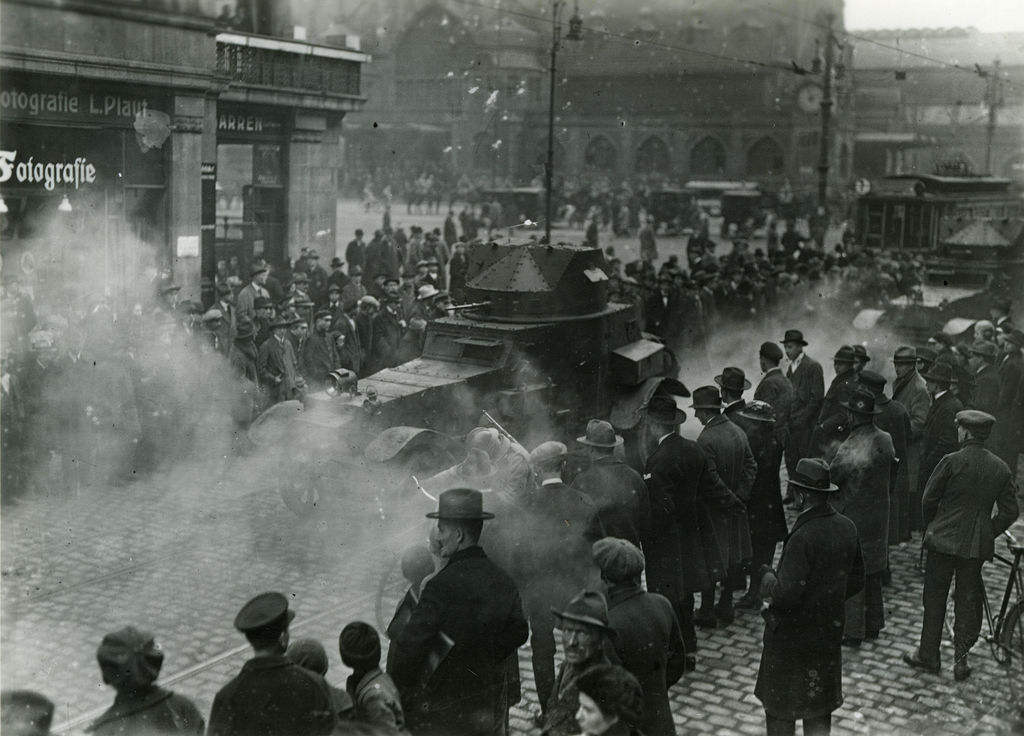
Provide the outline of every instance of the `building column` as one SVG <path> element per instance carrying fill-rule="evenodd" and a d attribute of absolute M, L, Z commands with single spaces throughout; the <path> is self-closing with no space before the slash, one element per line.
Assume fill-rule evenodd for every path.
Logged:
<path fill-rule="evenodd" d="M 617 159 L 617 174 L 620 179 L 629 177 L 634 173 L 635 167 L 636 149 L 637 141 L 634 132 L 633 126 L 627 122 L 625 126 L 620 126 L 619 146 L 620 150 Z"/>
<path fill-rule="evenodd" d="M 170 149 L 168 229 L 170 259 L 174 281 L 182 287 L 181 298 L 199 301 L 201 297 L 200 251 L 201 237 L 201 165 L 204 159 L 204 132 L 207 118 L 206 101 L 202 95 L 176 94 L 174 100 L 173 129 Z M 215 128 L 210 128 L 209 137 L 213 137 Z"/>
<path fill-rule="evenodd" d="M 314 246 L 320 251 L 321 261 L 328 261 L 335 256 L 337 190 L 335 176 L 340 162 L 341 149 L 339 133 L 340 123 L 328 127 L 327 115 L 296 113 L 288 143 L 287 216 L 287 255 L 291 260 L 297 258 L 302 247 Z"/>

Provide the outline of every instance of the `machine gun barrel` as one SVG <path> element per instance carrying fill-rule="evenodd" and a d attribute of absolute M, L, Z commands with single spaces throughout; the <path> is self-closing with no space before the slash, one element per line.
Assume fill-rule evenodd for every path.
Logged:
<path fill-rule="evenodd" d="M 483 410 L 482 415 L 500 434 L 507 438 L 510 442 L 519 444 L 515 437 L 504 428 L 487 410 Z"/>
<path fill-rule="evenodd" d="M 479 308 L 492 305 L 490 301 L 484 301 L 480 302 L 448 306 L 444 309 L 456 311 Z"/>

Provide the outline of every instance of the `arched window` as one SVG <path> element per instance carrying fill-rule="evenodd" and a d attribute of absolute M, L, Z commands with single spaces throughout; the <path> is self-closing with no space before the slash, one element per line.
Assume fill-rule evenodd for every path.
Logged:
<path fill-rule="evenodd" d="M 766 136 L 755 142 L 748 151 L 747 158 L 747 174 L 751 176 L 765 176 L 778 175 L 784 173 L 785 167 L 785 160 L 784 153 L 780 145 L 773 139 Z"/>
<path fill-rule="evenodd" d="M 643 141 L 637 150 L 635 168 L 637 173 L 667 173 L 670 169 L 670 153 L 668 147 L 661 138 L 652 136 Z"/>
<path fill-rule="evenodd" d="M 605 136 L 597 136 L 587 146 L 584 153 L 584 164 L 586 168 L 598 171 L 607 172 L 615 171 L 617 156 L 616 148 Z"/>
<path fill-rule="evenodd" d="M 708 136 L 697 142 L 691 150 L 690 161 L 690 175 L 725 175 L 726 154 L 724 146 L 715 138 Z"/>
<path fill-rule="evenodd" d="M 495 149 L 493 145 L 494 141 L 488 132 L 480 132 L 473 136 L 472 151 L 472 166 L 473 170 L 490 172 L 495 162 Z"/>

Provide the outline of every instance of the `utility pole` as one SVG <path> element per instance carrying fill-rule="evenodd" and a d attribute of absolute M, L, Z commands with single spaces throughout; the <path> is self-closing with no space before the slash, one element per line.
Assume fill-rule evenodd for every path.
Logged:
<path fill-rule="evenodd" d="M 820 105 L 821 111 L 821 123 L 820 148 L 818 166 L 818 192 L 817 196 L 818 206 L 823 208 L 828 215 L 828 174 L 830 166 L 830 126 L 833 103 L 832 92 L 832 78 L 834 59 L 834 50 L 837 44 L 833 31 L 834 15 L 830 13 L 827 16 L 827 34 L 825 40 L 824 67 L 823 72 L 823 93 Z"/>
<path fill-rule="evenodd" d="M 561 10 L 568 0 L 552 0 L 552 42 L 550 51 L 548 129 L 547 151 L 545 173 L 545 238 L 547 243 L 551 244 L 551 227 L 553 216 L 553 188 L 554 150 L 554 129 L 556 98 L 556 85 L 557 55 L 561 41 Z M 579 17 L 578 4 L 569 24 L 569 30 L 566 39 L 576 41 L 581 39 L 583 20 Z"/>
<path fill-rule="evenodd" d="M 992 72 L 988 74 L 985 95 L 985 100 L 988 107 L 988 119 L 986 135 L 985 172 L 989 176 L 994 175 L 992 167 L 993 142 L 997 124 L 997 111 L 999 107 L 1003 103 L 1001 86 L 1002 80 L 1000 74 L 1000 62 L 997 58 L 993 64 Z"/>

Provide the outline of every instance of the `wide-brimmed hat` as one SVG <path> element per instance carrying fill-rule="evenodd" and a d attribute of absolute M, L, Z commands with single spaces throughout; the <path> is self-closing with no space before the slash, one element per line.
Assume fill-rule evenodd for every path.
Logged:
<path fill-rule="evenodd" d="M 624 441 L 622 436 L 616 434 L 611 424 L 607 421 L 596 419 L 591 419 L 587 425 L 585 435 L 581 437 L 577 437 L 577 442 L 581 444 L 594 447 L 613 448 L 622 445 Z"/>
<path fill-rule="evenodd" d="M 784 338 L 779 342 L 783 344 L 790 343 L 796 343 L 804 346 L 808 345 L 801 331 L 793 329 L 785 331 Z"/>
<path fill-rule="evenodd" d="M 739 416 L 749 420 L 770 423 L 774 423 L 776 420 L 775 412 L 772 406 L 767 402 L 755 399 L 747 403 L 739 412 Z"/>
<path fill-rule="evenodd" d="M 868 415 L 877 415 L 883 413 L 875 407 L 875 396 L 873 392 L 866 388 L 858 388 L 847 402 L 840 402 L 840 405 L 852 412 Z"/>
<path fill-rule="evenodd" d="M 444 491 L 438 498 L 438 510 L 426 514 L 426 518 L 445 520 L 485 520 L 494 518 L 494 514 L 483 511 L 483 495 L 479 490 L 467 488 L 455 488 Z"/>
<path fill-rule="evenodd" d="M 714 382 L 724 389 L 737 392 L 741 392 L 750 389 L 752 385 L 750 381 L 745 378 L 745 374 L 743 370 L 739 368 L 730 366 L 723 369 L 722 373 L 714 377 Z"/>
<path fill-rule="evenodd" d="M 609 624 L 607 601 L 602 594 L 593 590 L 583 590 L 574 597 L 563 610 L 559 611 L 552 607 L 551 611 L 558 620 L 555 628 L 560 628 L 563 621 L 571 621 L 595 627 L 614 637 L 615 632 Z"/>
<path fill-rule="evenodd" d="M 824 460 L 817 458 L 805 458 L 799 460 L 793 474 L 789 479 L 789 483 L 806 489 L 823 492 L 833 492 L 838 490 L 838 486 L 831 482 L 829 466 Z"/>
<path fill-rule="evenodd" d="M 698 388 L 693 391 L 693 403 L 690 408 L 697 409 L 711 409 L 720 410 L 722 407 L 721 395 L 719 389 L 715 386 L 704 386 Z"/>
<path fill-rule="evenodd" d="M 670 396 L 661 395 L 652 397 L 647 405 L 646 412 L 648 417 L 657 422 L 665 424 L 679 425 L 686 421 L 687 417 L 686 413 L 678 408 L 674 399 Z"/>
<path fill-rule="evenodd" d="M 939 362 L 937 363 L 932 363 L 927 372 L 923 374 L 923 378 L 928 381 L 932 381 L 936 383 L 948 385 L 953 378 L 952 366 L 945 362 Z"/>
<path fill-rule="evenodd" d="M 918 359 L 917 352 L 913 347 L 907 346 L 900 346 L 895 351 L 892 359 L 894 364 L 899 364 L 916 363 Z"/>

